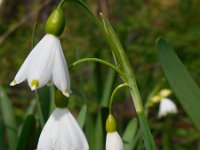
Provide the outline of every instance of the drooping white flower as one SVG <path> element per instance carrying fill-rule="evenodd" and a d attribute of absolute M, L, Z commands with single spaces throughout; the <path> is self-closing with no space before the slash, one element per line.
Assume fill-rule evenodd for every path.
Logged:
<path fill-rule="evenodd" d="M 56 108 L 46 123 L 41 133 L 37 147 L 37 150 L 89 150 L 88 142 L 87 141 L 85 136 L 83 132 L 72 115 L 67 108 Z"/>
<path fill-rule="evenodd" d="M 123 142 L 117 131 L 113 131 L 115 132 L 109 132 L 107 133 L 106 142 L 106 150 L 123 150 L 124 149 Z"/>
<path fill-rule="evenodd" d="M 13 86 L 22 82 L 25 80 L 28 80 L 28 83 L 32 91 L 43 86 L 49 82 L 53 82 L 56 86 L 64 95 L 68 97 L 70 93 L 70 84 L 69 73 L 67 68 L 67 64 L 63 53 L 59 38 L 55 36 L 50 34 L 46 34 L 42 39 L 33 49 L 28 56 L 24 62 L 16 75 L 14 80 L 12 81 L 10 85 Z"/>
<path fill-rule="evenodd" d="M 177 113 L 177 108 L 175 103 L 171 100 L 167 98 L 163 98 L 160 103 L 159 108 L 158 118 L 160 118 L 166 116 L 168 114 L 173 114 Z"/>
<path fill-rule="evenodd" d="M 113 115 L 110 113 L 107 118 L 106 121 L 106 129 L 107 133 L 106 142 L 106 150 L 122 150 L 124 149 L 123 142 L 121 138 L 116 130 L 117 126 L 116 121 Z"/>

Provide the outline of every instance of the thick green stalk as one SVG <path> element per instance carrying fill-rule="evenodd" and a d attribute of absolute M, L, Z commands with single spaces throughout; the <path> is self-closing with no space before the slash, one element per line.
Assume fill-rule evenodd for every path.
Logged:
<path fill-rule="evenodd" d="M 112 27 L 106 18 L 101 14 L 103 22 L 104 22 L 105 29 L 107 33 L 108 37 L 109 40 L 107 40 L 111 47 L 114 54 L 115 54 L 116 58 L 125 74 L 127 78 L 129 86 L 130 86 L 130 91 L 133 103 L 134 103 L 135 109 L 137 113 L 139 119 L 140 125 L 143 135 L 144 142 L 147 150 L 155 150 L 156 148 L 156 146 L 152 135 L 148 124 L 147 118 L 146 118 L 142 102 L 141 98 L 136 82 L 134 74 L 132 70 L 132 68 L 125 52 L 121 44 Z"/>

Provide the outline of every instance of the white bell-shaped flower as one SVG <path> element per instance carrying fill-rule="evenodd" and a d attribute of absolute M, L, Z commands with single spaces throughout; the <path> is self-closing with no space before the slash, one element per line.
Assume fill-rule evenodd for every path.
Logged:
<path fill-rule="evenodd" d="M 117 131 L 113 131 L 115 132 L 109 132 L 107 133 L 106 142 L 106 150 L 123 150 L 124 149 L 123 142 Z"/>
<path fill-rule="evenodd" d="M 46 123 L 42 131 L 38 142 L 37 149 L 38 150 L 89 150 L 88 142 L 87 141 L 85 136 L 83 132 L 74 118 L 67 108 L 56 108 Z"/>
<path fill-rule="evenodd" d="M 177 108 L 175 103 L 171 100 L 167 98 L 163 98 L 160 103 L 159 108 L 158 118 L 160 118 L 166 116 L 168 114 L 176 114 L 177 112 Z"/>
<path fill-rule="evenodd" d="M 107 133 L 106 142 L 106 150 L 123 150 L 124 148 L 123 142 L 121 138 L 116 130 L 117 126 L 116 121 L 113 115 L 110 113 L 107 118 L 106 123 L 106 129 Z"/>
<path fill-rule="evenodd" d="M 32 91 L 43 86 L 49 82 L 53 82 L 56 86 L 64 95 L 68 97 L 70 93 L 70 82 L 68 69 L 66 61 L 63 52 L 59 38 L 55 36 L 50 34 L 46 34 L 42 39 L 33 49 L 28 56 L 24 62 L 16 75 L 14 80 L 12 81 L 10 85 L 13 86 L 22 82 L 25 80 L 28 80 L 28 83 Z"/>

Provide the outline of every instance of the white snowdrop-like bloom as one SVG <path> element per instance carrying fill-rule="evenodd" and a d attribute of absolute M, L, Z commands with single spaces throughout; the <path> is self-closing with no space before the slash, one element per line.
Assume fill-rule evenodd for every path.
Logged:
<path fill-rule="evenodd" d="M 160 103 L 159 108 L 158 118 L 160 118 L 166 116 L 168 114 L 176 114 L 177 112 L 177 108 L 175 103 L 171 100 L 167 98 L 163 98 Z"/>
<path fill-rule="evenodd" d="M 14 80 L 12 81 L 10 85 L 13 86 L 22 82 L 25 80 L 28 80 L 28 83 L 32 91 L 43 86 L 49 82 L 53 82 L 56 86 L 64 95 L 68 97 L 70 93 L 70 84 L 69 73 L 67 67 L 67 65 L 63 52 L 59 38 L 55 36 L 50 34 L 46 34 L 42 39 L 33 49 L 28 56 L 24 62 L 16 75 Z"/>
<path fill-rule="evenodd" d="M 123 150 L 124 149 L 123 142 L 117 131 L 113 131 L 115 132 L 109 132 L 107 133 L 106 142 L 106 150 Z"/>
<path fill-rule="evenodd" d="M 85 136 L 83 132 L 74 118 L 67 108 L 56 108 L 46 123 L 41 133 L 37 147 L 37 150 L 89 150 L 88 142 L 87 141 Z"/>
<path fill-rule="evenodd" d="M 123 150 L 124 148 L 123 142 L 121 138 L 116 130 L 117 126 L 116 121 L 113 115 L 111 114 L 109 114 L 106 121 L 106 129 L 107 133 L 106 142 L 106 150 Z"/>

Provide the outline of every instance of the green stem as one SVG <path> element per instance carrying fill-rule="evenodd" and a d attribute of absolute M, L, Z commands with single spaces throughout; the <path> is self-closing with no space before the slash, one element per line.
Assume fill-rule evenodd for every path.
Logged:
<path fill-rule="evenodd" d="M 35 32 L 37 25 L 37 21 L 34 25 L 32 33 L 32 41 L 31 46 L 33 49 L 34 44 L 34 40 Z"/>
<path fill-rule="evenodd" d="M 105 29 L 108 35 L 108 42 L 112 48 L 113 52 L 121 66 L 122 70 L 124 71 L 128 81 L 129 86 L 131 87 L 130 90 L 131 95 L 133 103 L 134 103 L 135 109 L 138 115 L 138 117 L 143 135 L 143 137 L 146 149 L 151 150 L 155 150 L 156 148 L 156 146 L 152 135 L 148 124 L 147 118 L 145 114 L 142 102 L 138 88 L 136 82 L 134 74 L 132 70 L 132 68 L 125 52 L 119 40 L 112 27 L 106 18 L 101 14 L 102 18 L 102 19 L 104 22 Z"/>
<path fill-rule="evenodd" d="M 45 123 L 44 124 L 44 120 L 42 112 L 40 103 L 39 99 L 39 95 L 37 89 L 35 91 L 35 97 L 37 105 L 39 115 L 39 119 L 42 127 L 43 127 Z"/>
<path fill-rule="evenodd" d="M 69 2 L 73 2 L 77 3 L 84 8 L 84 9 L 89 15 L 96 24 L 101 31 L 104 35 L 105 36 L 106 36 L 106 32 L 104 30 L 103 26 L 99 20 L 90 9 L 84 1 L 80 0 L 62 0 L 58 5 L 58 7 L 62 7 L 63 4 L 68 1 Z"/>
<path fill-rule="evenodd" d="M 59 8 L 63 7 L 61 6 L 68 0 L 61 0 L 61 1 L 58 5 L 57 7 Z"/>
<path fill-rule="evenodd" d="M 122 71 L 112 64 L 104 60 L 96 58 L 85 58 L 78 60 L 73 63 L 72 66 L 73 67 L 74 67 L 79 64 L 85 62 L 92 61 L 96 62 L 101 63 L 111 68 L 117 72 L 118 74 L 119 72 L 119 74 L 122 78 L 123 80 L 127 80 L 125 75 Z"/>
<path fill-rule="evenodd" d="M 124 50 L 119 40 L 112 27 L 106 18 L 101 14 L 102 19 L 104 23 L 104 28 L 102 24 L 92 12 L 89 8 L 83 1 L 79 0 L 70 0 L 70 2 L 75 2 L 81 5 L 84 9 L 91 17 L 92 19 L 97 25 L 102 32 L 106 40 L 110 46 L 113 54 L 117 61 L 117 65 L 119 62 L 120 68 L 121 70 L 122 68 L 122 72 L 124 72 L 127 79 L 127 81 L 130 87 L 130 91 L 133 103 L 134 103 L 135 109 L 138 115 L 139 121 L 141 128 L 145 145 L 146 149 L 151 150 L 156 150 L 156 146 L 152 135 L 148 124 L 147 118 L 146 118 L 142 102 L 138 88 L 136 82 L 135 77 L 132 70 L 130 63 Z"/>
<path fill-rule="evenodd" d="M 117 86 L 112 93 L 111 96 L 109 103 L 109 114 L 113 113 L 112 112 L 112 105 L 115 94 L 122 88 L 127 87 L 129 87 L 128 83 L 124 83 L 122 84 Z"/>

